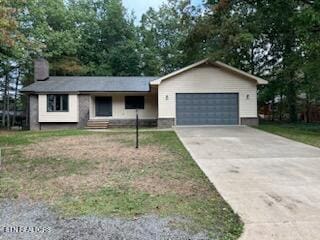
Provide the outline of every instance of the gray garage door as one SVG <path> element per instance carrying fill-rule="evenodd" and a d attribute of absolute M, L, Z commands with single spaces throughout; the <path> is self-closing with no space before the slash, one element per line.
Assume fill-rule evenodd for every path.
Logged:
<path fill-rule="evenodd" d="M 177 125 L 237 125 L 239 120 L 238 113 L 238 93 L 203 93 L 199 94 L 195 93 L 182 93 L 176 95 L 176 117 Z"/>

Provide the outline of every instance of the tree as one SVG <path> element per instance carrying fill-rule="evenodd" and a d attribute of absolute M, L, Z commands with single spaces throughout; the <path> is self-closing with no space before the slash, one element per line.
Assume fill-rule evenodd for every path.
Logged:
<path fill-rule="evenodd" d="M 157 10 L 150 8 L 142 17 L 140 25 L 134 26 L 134 15 L 129 15 L 121 0 L 9 0 L 1 0 L 0 5 L 0 84 L 2 96 L 2 111 L 7 114 L 4 119 L 8 118 L 8 111 L 17 109 L 20 99 L 17 89 L 33 81 L 32 59 L 39 56 L 46 57 L 50 63 L 51 75 L 112 75 L 116 76 L 141 75 L 162 75 L 173 71 L 206 57 L 224 62 L 269 80 L 270 84 L 259 89 L 259 103 L 269 103 L 279 99 L 278 110 L 274 114 L 275 118 L 283 119 L 289 113 L 291 121 L 296 120 L 299 109 L 310 115 L 311 108 L 319 101 L 320 87 L 320 70 L 318 66 L 320 53 L 320 1 L 298 0 L 209 0 L 200 8 L 193 7 L 188 0 L 169 0 Z"/>
<path fill-rule="evenodd" d="M 6 126 L 10 128 L 10 116 L 11 104 L 12 100 L 15 107 L 18 100 L 15 86 L 19 81 L 17 71 L 24 62 L 28 61 L 30 52 L 39 50 L 41 46 L 37 44 L 34 40 L 27 37 L 23 31 L 24 25 L 21 21 L 27 12 L 27 5 L 25 1 L 19 0 L 13 1 L 1 1 L 0 6 L 0 24 L 1 28 L 0 35 L 0 81 L 2 100 L 2 127 Z M 14 115 L 16 114 L 16 108 L 13 107 Z M 16 96 L 13 99 L 12 95 Z"/>
<path fill-rule="evenodd" d="M 133 18 L 128 16 L 126 9 L 122 6 L 122 0 L 96 1 L 91 0 L 87 1 L 79 0 L 80 1 L 72 0 L 68 5 L 71 12 L 72 21 L 79 31 L 81 40 L 77 55 L 78 59 L 85 65 L 89 66 L 89 70 L 88 74 L 93 75 L 139 75 L 139 64 L 140 58 L 138 48 L 139 44 L 136 29 L 133 23 Z"/>
<path fill-rule="evenodd" d="M 303 61 L 301 73 L 304 77 L 302 83 L 302 92 L 305 93 L 305 103 L 306 121 L 309 122 L 311 117 L 310 114 L 312 106 L 318 103 L 320 99 L 320 70 L 319 66 L 320 58 L 320 1 L 303 1 L 303 6 L 299 12 L 296 22 L 299 37 L 301 40 L 301 49 L 303 57 Z"/>
<path fill-rule="evenodd" d="M 163 74 L 171 72 L 180 68 L 193 61 L 195 59 L 187 59 L 184 54 L 184 43 L 187 37 L 195 23 L 195 19 L 199 13 L 199 9 L 197 9 L 191 5 L 189 0 L 180 0 L 182 1 L 169 0 L 167 4 L 163 4 L 157 12 L 151 8 L 142 17 L 140 31 L 140 37 L 144 47 L 142 51 L 143 59 L 142 59 L 144 71 L 155 73 L 159 70 L 159 74 Z M 153 66 L 154 61 L 158 61 L 157 65 Z"/>
<path fill-rule="evenodd" d="M 195 27 L 187 40 L 187 51 L 189 56 L 195 54 L 208 55 L 215 60 L 221 60 L 229 64 L 270 80 L 270 84 L 260 91 L 262 98 L 272 101 L 276 98 L 281 98 L 280 119 L 283 115 L 283 111 L 288 111 L 291 121 L 296 121 L 300 95 L 308 90 L 304 86 L 319 85 L 315 67 L 319 54 L 319 3 L 315 1 L 300 1 L 292 0 L 288 1 L 282 0 L 277 1 L 265 0 L 226 0 L 220 1 L 212 0 L 207 2 L 205 14 L 199 18 Z"/>

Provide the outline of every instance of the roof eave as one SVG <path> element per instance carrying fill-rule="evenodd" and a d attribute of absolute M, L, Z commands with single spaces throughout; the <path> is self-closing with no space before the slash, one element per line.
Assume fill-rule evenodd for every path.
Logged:
<path fill-rule="evenodd" d="M 212 64 L 218 67 L 220 67 L 224 69 L 228 70 L 235 73 L 252 80 L 257 81 L 255 82 L 259 85 L 263 85 L 268 84 L 268 81 L 265 80 L 261 78 L 248 73 L 239 69 L 226 64 L 219 61 L 215 61 L 217 62 L 213 62 Z"/>
<path fill-rule="evenodd" d="M 166 75 L 155 80 L 150 82 L 151 85 L 157 85 L 161 84 L 162 81 L 177 75 L 186 71 L 193 68 L 203 64 L 207 62 L 208 62 L 209 59 L 207 58 L 200 61 L 183 68 L 175 71 Z"/>
<path fill-rule="evenodd" d="M 179 70 L 175 71 L 160 78 L 150 82 L 150 85 L 155 86 L 160 85 L 162 81 L 175 76 L 179 74 L 187 71 L 191 69 L 206 63 L 208 63 L 221 68 L 226 69 L 230 71 L 238 74 L 242 76 L 255 81 L 259 85 L 264 85 L 268 84 L 268 81 L 250 74 L 226 64 L 219 61 L 211 61 L 207 58 L 202 60 Z"/>
<path fill-rule="evenodd" d="M 118 91 L 120 90 L 112 91 L 103 91 L 99 90 L 93 91 L 20 91 L 21 93 L 28 94 L 83 94 L 100 93 L 147 93 L 151 91 L 151 89 L 147 90 L 126 90 Z"/>
<path fill-rule="evenodd" d="M 120 90 L 114 91 L 81 91 L 78 93 L 83 94 L 98 93 L 147 93 L 151 91 L 151 89 L 149 90 L 128 90 L 118 91 Z"/>

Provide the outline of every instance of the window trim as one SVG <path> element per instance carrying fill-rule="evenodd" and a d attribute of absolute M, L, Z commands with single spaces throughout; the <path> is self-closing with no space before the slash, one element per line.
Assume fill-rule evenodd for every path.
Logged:
<path fill-rule="evenodd" d="M 125 104 L 125 109 L 128 110 L 138 109 L 141 110 L 145 109 L 145 96 L 141 96 L 142 95 L 138 96 L 125 96 L 125 100 L 124 98 Z M 128 100 L 128 98 L 142 98 L 143 100 L 143 106 L 141 107 L 134 107 L 128 106 L 127 102 Z"/>
<path fill-rule="evenodd" d="M 47 112 L 69 112 L 69 95 L 67 94 L 48 94 L 47 97 Z M 52 110 L 50 110 L 49 105 L 49 97 L 52 96 L 54 97 L 53 102 L 54 109 Z M 67 109 L 65 110 L 63 110 L 63 96 L 64 98 L 66 95 L 67 99 L 66 97 L 67 101 Z M 62 110 L 57 110 L 56 107 L 56 102 L 58 96 L 60 99 L 60 107 Z"/>

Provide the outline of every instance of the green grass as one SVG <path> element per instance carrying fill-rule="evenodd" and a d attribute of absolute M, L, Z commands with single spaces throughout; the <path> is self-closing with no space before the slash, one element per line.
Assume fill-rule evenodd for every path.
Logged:
<path fill-rule="evenodd" d="M 182 177 L 182 175 L 186 179 L 192 178 L 194 180 L 203 180 L 203 173 L 197 165 L 173 131 L 164 131 L 162 132 L 144 132 L 143 135 L 145 137 L 140 140 L 140 145 L 161 145 L 166 151 L 170 152 L 172 156 L 174 156 L 179 159 L 183 159 L 185 161 L 170 161 L 162 162 L 160 167 L 154 167 L 150 170 L 154 170 L 160 172 L 162 177 Z M 134 146 L 135 143 L 132 137 L 132 139 L 125 142 L 130 146 Z M 176 171 L 172 171 L 173 168 Z"/>
<path fill-rule="evenodd" d="M 46 201 L 54 207 L 61 214 L 67 216 L 83 216 L 87 215 L 106 216 L 112 216 L 128 218 L 151 214 L 157 215 L 161 217 L 173 217 L 180 216 L 189 221 L 175 223 L 175 226 L 190 231 L 207 231 L 215 239 L 231 240 L 238 238 L 242 231 L 243 225 L 239 218 L 222 198 L 194 161 L 174 132 L 170 131 L 164 132 L 141 132 L 140 137 L 140 143 L 142 154 L 151 154 L 147 147 L 160 147 L 159 155 L 149 155 L 158 158 L 149 161 L 148 157 L 144 157 L 145 162 L 135 158 L 131 160 L 138 163 L 128 166 L 126 162 L 121 163 L 123 159 L 109 158 L 96 159 L 86 158 L 82 159 L 63 156 L 59 156 L 59 146 L 56 153 L 47 155 L 43 152 L 44 156 L 33 158 L 27 158 L 23 153 L 35 144 L 63 139 L 67 137 L 76 138 L 81 135 L 108 142 L 117 141 L 120 145 L 124 152 L 133 153 L 135 136 L 133 132 L 123 133 L 97 133 L 78 130 L 69 130 L 67 131 L 35 132 L 26 132 L 4 133 L 0 134 L 0 143 L 7 148 L 4 153 L 5 157 L 4 168 L 0 173 L 0 198 L 18 198 L 21 194 L 30 198 L 35 201 Z M 62 177 L 62 185 L 70 181 L 73 185 L 82 179 L 89 179 L 101 174 L 101 164 L 108 169 L 102 176 L 107 177 L 108 181 L 100 184 L 96 187 L 91 187 L 85 183 L 75 191 L 57 184 Z M 152 192 L 140 188 L 133 183 L 140 179 L 152 180 L 154 176 L 160 177 L 161 182 L 158 187 L 163 188 L 167 191 Z M 166 189 L 166 183 L 174 183 L 175 189 L 185 188 L 185 182 L 191 182 L 194 187 L 190 189 L 187 196 L 182 192 Z M 88 151 L 94 147 L 90 144 Z M 77 176 L 76 180 L 71 178 Z"/>
<path fill-rule="evenodd" d="M 320 124 L 308 124 L 298 123 L 294 124 L 282 123 L 263 123 L 257 128 L 274 134 L 275 134 L 291 139 L 297 141 L 314 146 L 319 147 L 320 147 Z"/>
<path fill-rule="evenodd" d="M 8 131 L 2 132 L 0 130 L 0 147 L 9 147 L 18 145 L 29 144 L 35 142 L 40 139 L 43 139 L 53 137 L 73 136 L 84 135 L 92 134 L 93 133 L 83 130 L 64 130 L 62 131 L 11 131 L 13 132 Z"/>
<path fill-rule="evenodd" d="M 243 226 L 239 219 L 229 207 L 225 203 L 221 198 L 204 198 L 200 199 L 196 197 L 185 197 L 173 194 L 152 195 L 146 192 L 137 191 L 129 188 L 116 188 L 106 187 L 95 193 L 86 194 L 83 196 L 71 198 L 67 197 L 56 205 L 68 216 L 87 215 L 106 216 L 135 217 L 146 214 L 155 214 L 161 217 L 176 216 L 181 216 L 186 217 L 193 222 L 186 225 L 181 224 L 180 227 L 193 232 L 197 232 L 203 230 L 207 231 L 219 239 L 236 239 L 241 234 Z"/>
<path fill-rule="evenodd" d="M 1 173 L 1 170 L 0 173 L 0 199 L 8 198 L 12 199 L 16 199 L 18 197 L 18 193 L 21 189 L 21 186 L 19 186 L 18 182 L 9 175 L 5 173 Z"/>
<path fill-rule="evenodd" d="M 45 158 L 23 159 L 17 154 L 15 158 L 11 158 L 6 164 L 6 166 L 9 170 L 15 168 L 15 171 L 19 172 L 19 174 L 28 175 L 28 178 L 34 180 L 41 181 L 59 177 L 62 176 L 69 176 L 73 174 L 78 174 L 85 173 L 85 170 L 89 168 L 93 168 L 94 162 L 90 162 L 82 160 L 80 162 L 79 160 L 54 158 Z"/>

